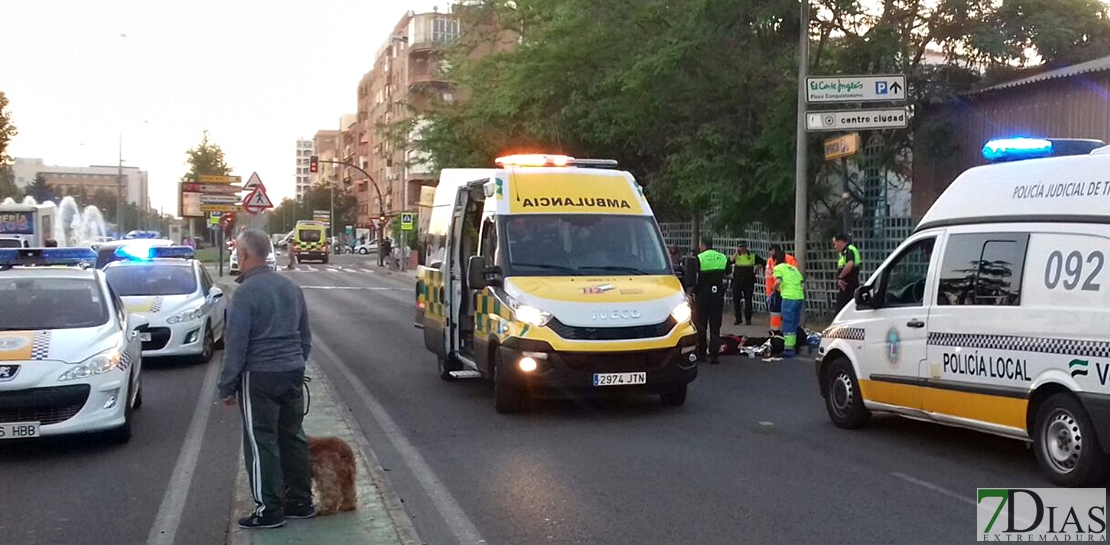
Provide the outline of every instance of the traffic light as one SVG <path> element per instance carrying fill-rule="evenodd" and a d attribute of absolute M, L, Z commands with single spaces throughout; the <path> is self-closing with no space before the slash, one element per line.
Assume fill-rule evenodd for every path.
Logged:
<path fill-rule="evenodd" d="M 318 156 L 314 155 L 310 157 L 310 173 L 318 173 Z"/>
<path fill-rule="evenodd" d="M 381 224 L 385 224 L 387 219 L 386 215 L 382 214 L 384 215 L 381 215 L 379 219 L 380 219 Z"/>

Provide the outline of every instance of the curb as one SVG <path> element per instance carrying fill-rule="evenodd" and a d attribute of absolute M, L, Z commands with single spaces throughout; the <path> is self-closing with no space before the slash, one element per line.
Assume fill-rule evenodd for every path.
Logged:
<path fill-rule="evenodd" d="M 350 407 L 337 394 L 322 367 L 310 358 L 309 374 L 313 379 L 312 385 L 317 392 L 317 399 L 324 398 L 330 399 L 336 410 L 340 421 L 353 440 L 358 464 L 374 488 L 383 509 L 387 515 L 400 545 L 424 545 L 416 530 L 411 518 L 406 512 L 402 501 L 392 486 L 368 440 L 354 418 Z M 226 537 L 226 545 L 252 545 L 260 531 L 239 528 L 237 522 L 240 516 L 251 511 L 254 506 L 249 490 L 248 481 L 243 461 L 238 459 Z M 215 284 L 229 294 L 233 293 L 237 286 L 233 278 L 215 279 Z M 360 494 L 359 504 L 368 500 Z M 271 541 L 270 536 L 266 536 L 265 542 Z"/>

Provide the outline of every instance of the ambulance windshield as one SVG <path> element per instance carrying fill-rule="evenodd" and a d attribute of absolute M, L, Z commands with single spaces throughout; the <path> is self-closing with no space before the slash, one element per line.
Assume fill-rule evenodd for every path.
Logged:
<path fill-rule="evenodd" d="M 622 215 L 515 215 L 506 217 L 504 231 L 508 249 L 506 261 L 511 275 L 528 276 L 600 275 L 605 274 L 636 275 L 671 275 L 670 266 L 658 231 L 651 217 Z"/>

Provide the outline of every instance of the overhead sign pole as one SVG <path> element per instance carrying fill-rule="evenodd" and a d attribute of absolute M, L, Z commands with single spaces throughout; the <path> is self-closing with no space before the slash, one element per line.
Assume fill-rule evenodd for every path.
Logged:
<path fill-rule="evenodd" d="M 808 213 L 807 133 L 805 124 L 807 99 L 806 86 L 806 76 L 808 71 L 809 31 L 809 0 L 801 0 L 800 5 L 800 33 L 798 61 L 798 83 L 796 143 L 796 174 L 795 215 L 794 219 L 795 233 L 794 255 L 800 269 L 805 272 L 805 251 L 807 243 Z"/>

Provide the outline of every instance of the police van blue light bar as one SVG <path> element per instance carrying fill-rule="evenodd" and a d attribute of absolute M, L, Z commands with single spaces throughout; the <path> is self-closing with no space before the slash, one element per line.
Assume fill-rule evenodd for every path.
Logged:
<path fill-rule="evenodd" d="M 983 157 L 990 162 L 1011 161 L 1051 156 L 1053 152 L 1053 144 L 1051 140 L 1034 138 L 1007 138 L 988 141 L 982 149 Z"/>
<path fill-rule="evenodd" d="M 1057 157 L 1089 154 L 1093 151 L 1107 144 L 1099 140 L 1089 139 L 1040 138 L 1018 137 L 1014 138 L 993 139 L 985 144 L 982 151 L 983 157 L 990 162 L 1003 162 L 1048 157 Z"/>
<path fill-rule="evenodd" d="M 158 258 L 181 259 L 193 259 L 195 256 L 195 251 L 191 248 L 187 246 L 156 246 L 140 244 L 129 244 L 118 247 L 116 251 L 116 255 L 127 259 L 144 261 Z"/>
<path fill-rule="evenodd" d="M 96 252 L 89 248 L 34 248 L 12 249 L 0 249 L 0 268 L 9 268 L 17 266 L 68 266 L 91 267 L 96 261 L 97 257 Z"/>

